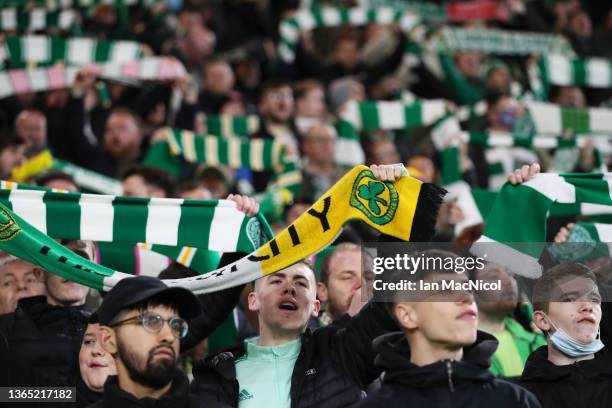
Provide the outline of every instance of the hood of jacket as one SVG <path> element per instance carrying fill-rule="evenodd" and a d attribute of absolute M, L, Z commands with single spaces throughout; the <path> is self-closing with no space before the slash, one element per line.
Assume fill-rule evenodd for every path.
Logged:
<path fill-rule="evenodd" d="M 384 383 L 399 383 L 419 388 L 428 388 L 453 382 L 462 381 L 488 382 L 493 380 L 494 376 L 489 370 L 491 363 L 492 356 L 497 348 L 498 342 L 493 336 L 479 331 L 476 342 L 472 345 L 464 348 L 463 358 L 461 361 L 443 360 L 424 366 L 418 366 L 410 362 L 410 349 L 404 334 L 400 332 L 391 333 L 381 336 L 374 340 L 374 348 L 377 353 L 375 364 L 385 371 Z"/>

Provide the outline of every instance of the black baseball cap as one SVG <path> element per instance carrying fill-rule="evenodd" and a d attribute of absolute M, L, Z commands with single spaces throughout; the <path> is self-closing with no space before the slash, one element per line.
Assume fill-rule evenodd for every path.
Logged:
<path fill-rule="evenodd" d="M 109 325 L 113 318 L 122 310 L 143 302 L 154 297 L 158 297 L 177 307 L 179 312 L 179 316 L 187 320 L 191 319 L 199 315 L 201 309 L 201 305 L 198 299 L 190 290 L 180 287 L 169 287 L 161 280 L 157 278 L 148 276 L 136 276 L 120 280 L 104 297 L 103 301 L 97 313 L 100 325 Z"/>

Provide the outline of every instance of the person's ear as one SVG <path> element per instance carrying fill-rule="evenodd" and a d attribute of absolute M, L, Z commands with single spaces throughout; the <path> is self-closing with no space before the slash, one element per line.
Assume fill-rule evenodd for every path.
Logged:
<path fill-rule="evenodd" d="M 96 334 L 96 340 L 104 350 L 108 353 L 112 355 L 116 354 L 118 349 L 117 344 L 116 334 L 114 330 L 110 327 L 101 325 L 98 330 Z"/>
<path fill-rule="evenodd" d="M 533 314 L 533 320 L 535 324 L 539 329 L 545 333 L 549 332 L 552 328 L 552 326 L 548 317 L 544 312 L 540 311 L 534 311 Z"/>
<path fill-rule="evenodd" d="M 40 268 L 34 268 L 33 271 L 33 273 L 35 277 L 39 282 L 44 283 L 45 283 L 46 277 L 44 270 Z"/>
<path fill-rule="evenodd" d="M 321 303 L 319 300 L 315 299 L 313 303 L 313 308 L 311 314 L 314 317 L 318 317 L 320 309 Z"/>
<path fill-rule="evenodd" d="M 248 303 L 248 307 L 250 311 L 258 312 L 260 307 L 259 302 L 258 296 L 255 290 L 253 290 L 248 294 L 247 299 Z"/>
<path fill-rule="evenodd" d="M 328 292 L 327 288 L 325 284 L 321 282 L 317 282 L 316 287 L 317 295 L 318 299 L 322 302 L 327 302 L 328 300 Z"/>
<path fill-rule="evenodd" d="M 400 326 L 405 329 L 412 330 L 419 328 L 419 322 L 418 315 L 415 309 L 412 304 L 406 303 L 397 303 L 394 308 L 393 311 L 398 322 Z"/>

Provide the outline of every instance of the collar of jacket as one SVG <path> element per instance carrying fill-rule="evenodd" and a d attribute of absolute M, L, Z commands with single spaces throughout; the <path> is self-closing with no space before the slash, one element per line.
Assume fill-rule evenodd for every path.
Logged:
<path fill-rule="evenodd" d="M 235 361 L 245 355 L 246 351 L 244 342 L 242 342 L 233 347 L 209 356 L 202 360 L 195 362 L 192 371 L 195 378 L 203 372 L 211 370 L 218 373 L 226 380 L 232 380 L 236 379 L 236 372 Z M 312 336 L 312 330 L 308 327 L 301 336 L 301 345 L 298 359 L 303 356 L 305 344 L 309 341 Z"/>
<path fill-rule="evenodd" d="M 373 345 L 377 355 L 375 362 L 377 366 L 385 371 L 384 383 L 400 383 L 414 387 L 425 388 L 448 384 L 450 374 L 453 381 L 489 382 L 493 380 L 494 376 L 489 370 L 492 356 L 497 348 L 498 342 L 494 337 L 486 333 L 478 331 L 476 342 L 472 345 L 464 348 L 463 360 L 450 362 L 452 370 L 449 374 L 449 361 L 440 361 L 421 367 L 410 362 L 410 349 L 403 332 L 395 332 L 386 334 L 375 339 Z"/>
<path fill-rule="evenodd" d="M 189 381 L 183 372 L 177 372 L 172 382 L 172 386 L 168 393 L 157 399 L 147 397 L 139 399 L 132 394 L 125 391 L 119 387 L 117 376 L 110 376 L 105 383 L 103 397 L 103 407 L 124 408 L 137 408 L 144 407 L 167 408 L 181 408 L 189 406 Z"/>
<path fill-rule="evenodd" d="M 609 352 L 605 349 L 600 352 L 595 354 L 595 359 L 579 361 L 573 364 L 559 366 L 554 364 L 548 360 L 548 349 L 546 345 L 540 347 L 530 355 L 526 363 L 521 382 L 553 382 L 579 373 L 583 377 L 591 379 L 604 378 L 612 378 L 612 366 L 609 362 L 611 356 Z"/>
<path fill-rule="evenodd" d="M 57 306 L 48 304 L 45 296 L 34 296 L 19 300 L 17 310 L 23 312 L 31 317 L 35 321 L 48 320 L 52 322 L 62 318 L 71 317 L 75 320 L 87 320 L 91 314 L 91 312 L 86 305 L 76 306 Z"/>

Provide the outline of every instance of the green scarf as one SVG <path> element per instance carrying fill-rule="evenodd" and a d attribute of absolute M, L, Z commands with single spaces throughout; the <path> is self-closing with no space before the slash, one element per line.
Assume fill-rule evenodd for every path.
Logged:
<path fill-rule="evenodd" d="M 194 200 L 147 198 L 61 192 L 43 188 L 2 181 L 0 185 L 0 202 L 41 232 L 55 238 L 93 240 L 93 241 L 135 243 L 141 242 L 178 247 L 188 246 L 224 252 L 249 252 L 258 247 L 272 235 L 267 223 L 261 215 L 251 218 L 236 209 L 235 203 L 227 200 Z"/>
<path fill-rule="evenodd" d="M 444 116 L 447 112 L 447 103 L 443 100 L 423 100 L 415 103 L 406 103 L 402 101 L 366 101 L 358 102 L 352 101 L 348 103 L 345 110 L 342 114 L 342 118 L 357 130 L 365 130 L 382 129 L 391 130 L 430 125 Z"/>
<path fill-rule="evenodd" d="M 531 85 L 540 100 L 546 100 L 550 90 L 551 85 L 562 86 L 577 86 L 599 88 L 608 88 L 612 87 L 612 64 L 609 60 L 597 58 L 570 58 L 563 55 L 550 54 L 546 55 L 541 55 L 537 65 L 535 65 L 529 73 Z"/>
<path fill-rule="evenodd" d="M 332 27 L 344 25 L 365 25 L 373 23 L 388 24 L 397 23 L 406 33 L 420 23 L 420 19 L 414 14 L 399 8 L 382 7 L 376 8 L 358 8 L 342 9 L 330 7 L 317 8 L 310 9 L 301 9 L 291 16 L 282 20 L 279 27 L 280 39 L 278 50 L 280 58 L 287 63 L 293 62 L 295 58 L 295 53 L 299 39 L 300 32 L 311 30 L 318 27 Z"/>
<path fill-rule="evenodd" d="M 36 8 L 28 12 L 14 8 L 4 8 L 0 10 L 0 31 L 4 32 L 11 31 L 37 31 L 51 29 L 70 30 L 76 23 L 76 14 L 74 10 L 48 11 L 41 8 Z"/>
<path fill-rule="evenodd" d="M 610 206 L 612 202 L 610 186 L 611 174 L 561 174 L 543 173 L 520 185 L 514 186 L 508 183 L 503 186 L 486 220 L 483 236 L 474 245 L 473 252 L 481 256 L 487 252 L 489 260 L 493 260 L 527 277 L 536 278 L 541 275 L 541 267 L 538 262 L 546 240 L 546 220 L 549 214 L 554 212 L 555 205 L 568 205 L 574 207 L 588 204 Z M 478 245 L 484 242 L 488 245 Z"/>
<path fill-rule="evenodd" d="M 409 176 L 404 176 L 394 183 L 377 181 L 370 170 L 364 166 L 359 166 L 350 171 L 306 212 L 285 230 L 251 254 L 225 267 L 197 277 L 165 281 L 172 286 L 179 285 L 198 293 L 209 293 L 249 282 L 287 267 L 324 248 L 334 240 L 348 221 L 358 219 L 381 232 L 403 240 L 423 241 L 431 237 L 443 191 L 433 185 L 425 184 Z M 88 261 L 72 252 L 32 226 L 6 206 L 0 204 L 0 249 L 70 280 L 98 289 L 110 290 L 119 280 L 131 276 Z M 230 231 L 230 225 L 236 225 L 235 220 L 225 223 L 222 235 Z M 202 224 L 190 222 L 190 226 Z"/>
<path fill-rule="evenodd" d="M 495 54 L 512 55 L 524 55 L 557 53 L 570 56 L 576 55 L 571 46 L 565 38 L 559 35 L 511 31 L 496 29 L 470 29 L 445 27 L 435 41 L 435 45 L 439 52 L 452 53 L 461 50 L 469 50 Z"/>

